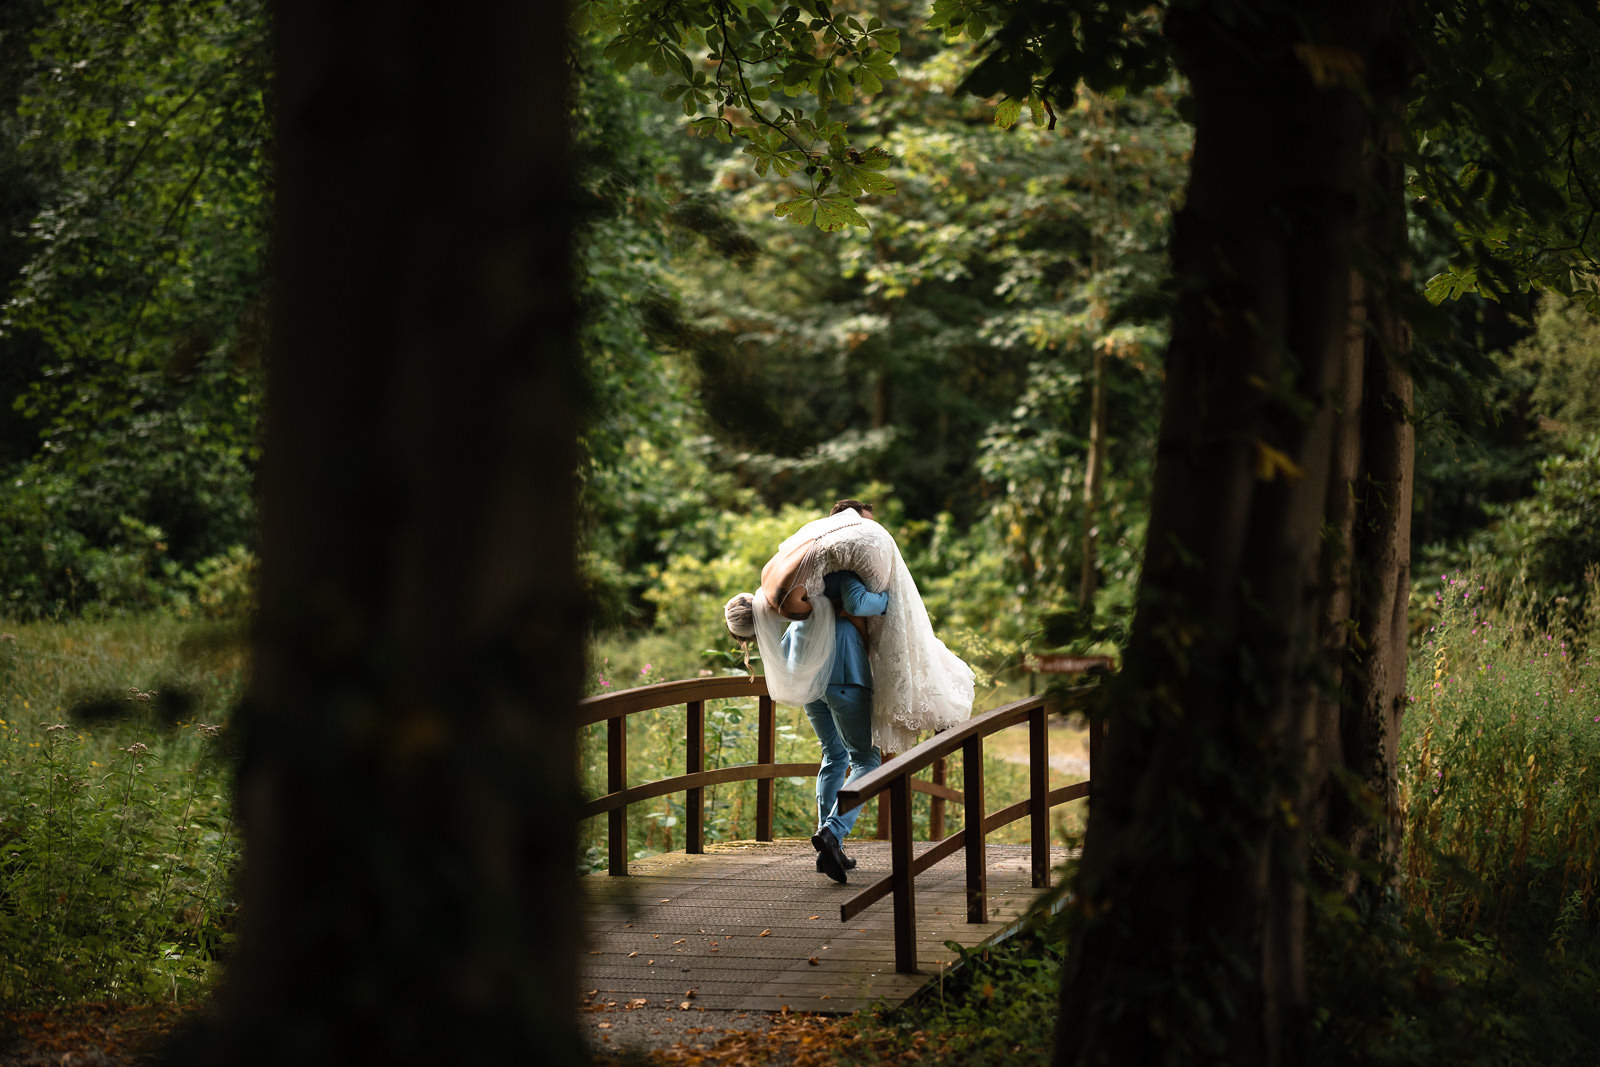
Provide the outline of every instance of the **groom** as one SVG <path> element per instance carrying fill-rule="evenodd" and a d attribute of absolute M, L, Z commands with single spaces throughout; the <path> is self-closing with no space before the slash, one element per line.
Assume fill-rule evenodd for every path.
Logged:
<path fill-rule="evenodd" d="M 811 840 L 817 852 L 816 869 L 838 883 L 847 882 L 846 871 L 857 864 L 842 851 L 842 843 L 853 828 L 861 808 L 840 812 L 836 798 L 843 786 L 881 765 L 881 753 L 872 743 L 872 677 L 867 655 L 864 617 L 883 615 L 889 604 L 888 592 L 871 592 L 854 571 L 837 571 L 826 574 L 824 588 L 838 619 L 827 687 L 821 697 L 803 706 L 821 745 L 822 757 L 816 783 L 819 828 Z M 873 519 L 872 506 L 852 498 L 836 502 L 830 516 L 852 509 L 868 520 Z M 791 638 L 806 621 L 792 622 L 782 641 L 787 653 Z"/>

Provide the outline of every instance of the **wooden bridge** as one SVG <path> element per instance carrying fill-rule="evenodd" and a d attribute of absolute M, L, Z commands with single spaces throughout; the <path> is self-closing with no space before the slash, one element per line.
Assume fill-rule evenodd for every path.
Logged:
<path fill-rule="evenodd" d="M 608 792 L 588 803 L 584 815 L 607 815 L 609 872 L 589 876 L 584 988 L 603 1002 L 686 1009 L 852 1011 L 878 1000 L 901 1001 L 932 979 L 957 955 L 945 943 L 975 946 L 1013 927 L 1050 884 L 1051 870 L 1067 858 L 1050 840 L 1050 808 L 1088 795 L 1099 748 L 1099 731 L 1090 734 L 1090 779 L 1050 789 L 1048 715 L 1082 708 L 1092 687 L 1034 696 L 979 715 L 892 758 L 841 793 L 841 804 L 877 802 L 881 840 L 851 841 L 850 850 L 860 863 L 845 886 L 817 874 L 810 840 L 773 840 L 775 779 L 816 774 L 816 763 L 777 763 L 775 710 L 762 677 L 726 677 L 661 683 L 587 699 L 583 724 L 607 723 Z M 625 721 L 631 714 L 681 705 L 685 711 L 685 774 L 628 785 Z M 707 770 L 705 764 L 706 702 L 712 700 L 757 697 L 757 761 Z M 998 732 L 1025 723 L 1029 734 L 1028 797 L 995 812 L 987 811 L 983 775 L 984 743 Z M 685 793 L 685 850 L 628 863 L 628 805 L 675 793 Z M 718 783 L 756 781 L 756 841 L 704 844 L 704 789 Z M 913 840 L 912 793 L 931 796 L 930 841 Z M 1029 821 L 1029 845 L 989 844 L 987 835 L 1022 818 Z M 962 788 L 945 785 L 945 760 L 960 754 Z M 945 835 L 945 804 L 962 807 L 962 828 Z"/>

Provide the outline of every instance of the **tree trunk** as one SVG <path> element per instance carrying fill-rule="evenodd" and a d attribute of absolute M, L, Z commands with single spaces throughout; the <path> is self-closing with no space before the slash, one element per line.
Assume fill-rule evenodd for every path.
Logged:
<path fill-rule="evenodd" d="M 1084 488 L 1084 516 L 1081 565 L 1078 598 L 1078 612 L 1086 623 L 1092 623 L 1098 576 L 1097 544 L 1106 448 L 1107 392 L 1106 385 L 1108 354 L 1102 349 L 1097 349 L 1093 356 L 1093 376 L 1088 458 Z"/>
<path fill-rule="evenodd" d="M 1326 600 L 1324 628 L 1332 683 L 1319 711 L 1309 779 L 1311 828 L 1368 869 L 1330 856 L 1325 873 L 1337 879 L 1346 893 L 1381 891 L 1381 869 L 1395 858 L 1401 830 L 1396 783 L 1400 721 L 1405 702 L 1414 444 L 1411 422 L 1412 384 L 1403 367 L 1411 342 L 1393 291 L 1408 282 L 1401 115 L 1393 111 L 1375 116 L 1367 161 L 1367 197 L 1359 237 L 1368 269 L 1353 273 L 1351 326 L 1338 419 L 1336 476 L 1330 487 L 1323 584 Z M 1372 76 L 1396 83 L 1404 75 L 1399 70 L 1374 70 Z"/>
<path fill-rule="evenodd" d="M 578 388 L 570 281 L 565 36 L 561 11 L 531 4 L 440 10 L 414 2 L 286 0 L 276 5 L 279 60 L 273 320 L 263 484 L 260 613 L 237 787 L 246 840 L 241 936 L 219 997 L 219 1023 L 173 1047 L 175 1060 L 235 1064 L 576 1063 L 575 991 L 577 950 L 573 733 L 581 671 L 582 598 L 574 566 L 574 461 Z"/>
<path fill-rule="evenodd" d="M 1173 243 L 1178 300 L 1166 363 L 1165 397 L 1140 598 L 1124 669 L 1107 696 L 1108 731 L 1074 901 L 1076 925 L 1064 978 L 1056 1063 L 1298 1063 L 1307 1011 L 1304 949 L 1311 757 L 1325 690 L 1331 585 L 1323 549 L 1329 501 L 1348 472 L 1338 463 L 1341 425 L 1371 393 L 1346 394 L 1356 248 L 1367 190 L 1363 164 L 1371 126 L 1369 112 L 1347 82 L 1387 44 L 1384 0 L 1257 6 L 1225 20 L 1208 9 L 1174 6 L 1165 27 L 1193 91 L 1196 127 L 1191 179 Z M 1375 577 L 1397 561 L 1372 562 Z"/>

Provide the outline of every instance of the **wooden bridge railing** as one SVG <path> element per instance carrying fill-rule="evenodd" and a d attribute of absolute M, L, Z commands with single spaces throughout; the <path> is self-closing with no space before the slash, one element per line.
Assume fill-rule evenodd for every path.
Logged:
<path fill-rule="evenodd" d="M 581 702 L 581 726 L 607 722 L 607 793 L 588 801 L 581 814 L 582 819 L 608 813 L 608 874 L 627 875 L 627 807 L 636 802 L 681 792 L 685 794 L 685 851 L 691 854 L 704 853 L 704 788 L 709 785 L 756 780 L 757 784 L 756 840 L 773 841 L 775 780 L 782 777 L 812 777 L 819 771 L 818 762 L 776 764 L 776 724 L 774 707 L 762 676 L 727 676 L 715 678 L 670 681 L 587 698 Z M 676 706 L 685 706 L 685 774 L 628 786 L 626 719 L 632 714 Z M 757 762 L 706 770 L 705 765 L 705 701 L 757 696 L 758 700 Z M 911 790 L 931 795 L 930 834 L 942 839 L 946 801 L 961 802 L 963 794 L 945 785 L 945 767 L 942 758 L 932 765 L 931 781 L 912 779 Z M 889 803 L 879 803 L 878 838 L 889 837 Z"/>
<path fill-rule="evenodd" d="M 886 895 L 893 893 L 896 971 L 916 972 L 914 877 L 961 849 L 966 855 L 968 922 L 987 921 L 986 836 L 1023 817 L 1031 819 L 1032 885 L 1041 888 L 1049 885 L 1050 808 L 1088 795 L 1100 745 L 1100 731 L 1091 734 L 1091 779 L 1050 790 L 1047 715 L 1082 707 L 1094 685 L 1031 697 L 976 716 L 888 760 L 841 791 L 839 801 L 845 807 L 887 797 L 887 813 L 880 807 L 880 838 L 886 813 L 892 873 L 841 904 L 841 921 L 846 921 Z M 582 818 L 608 814 L 609 875 L 627 875 L 627 805 L 678 792 L 685 793 L 685 850 L 690 854 L 704 853 L 704 787 L 752 780 L 757 782 L 756 839 L 772 841 L 775 779 L 816 775 L 818 763 L 776 763 L 776 714 L 763 677 L 729 676 L 665 682 L 584 699 L 580 724 L 607 723 L 608 792 L 585 805 Z M 629 715 L 682 704 L 686 710 L 684 774 L 631 786 L 627 784 L 626 720 Z M 757 758 L 754 762 L 705 770 L 705 701 L 757 696 L 758 700 Z M 983 767 L 984 738 L 1025 721 L 1029 724 L 1029 797 L 991 814 L 985 810 Z M 929 832 L 938 842 L 920 856 L 913 856 L 912 792 L 925 792 L 934 798 Z M 944 758 L 960 749 L 965 779 L 960 791 L 945 785 Z M 946 799 L 964 805 L 964 828 L 944 837 L 943 809 Z M 932 771 L 932 782 L 913 777 L 926 768 Z"/>
<path fill-rule="evenodd" d="M 917 967 L 915 925 L 915 876 L 964 848 L 968 923 L 987 922 L 986 835 L 1025 816 L 1030 819 L 1032 886 L 1046 888 L 1050 877 L 1050 808 L 1089 795 L 1100 744 L 1100 730 L 1091 733 L 1091 779 L 1050 790 L 1047 717 L 1050 712 L 1083 707 L 1094 686 L 1085 686 L 1059 693 L 1030 697 L 974 717 L 962 725 L 939 733 L 841 789 L 838 802 L 842 808 L 856 806 L 886 791 L 890 798 L 891 874 L 841 904 L 841 921 L 846 921 L 887 894 L 893 894 L 896 971 L 915 974 Z M 964 827 L 914 857 L 909 800 L 912 775 L 958 749 L 962 751 Z M 1025 720 L 1029 725 L 1029 797 L 992 814 L 986 814 L 983 783 L 983 742 L 986 737 Z"/>

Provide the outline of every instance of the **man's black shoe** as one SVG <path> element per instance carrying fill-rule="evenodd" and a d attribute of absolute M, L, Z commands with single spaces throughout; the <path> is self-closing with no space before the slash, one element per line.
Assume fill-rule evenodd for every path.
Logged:
<path fill-rule="evenodd" d="M 824 865 L 821 853 L 820 836 L 812 838 L 814 849 L 818 850 L 816 869 L 819 873 L 824 873 Z M 843 853 L 841 844 L 840 853 L 843 858 L 843 865 L 846 870 L 854 870 L 857 866 L 857 860 Z"/>
<path fill-rule="evenodd" d="M 857 862 L 856 858 L 845 854 L 843 864 L 846 870 L 852 870 L 856 868 Z M 816 865 L 817 872 L 824 872 L 824 868 L 822 854 L 819 849 Z"/>
<path fill-rule="evenodd" d="M 846 868 L 846 859 L 837 840 L 831 831 L 825 828 L 812 837 L 813 846 L 818 850 L 818 860 L 821 872 L 840 884 L 847 883 Z"/>

